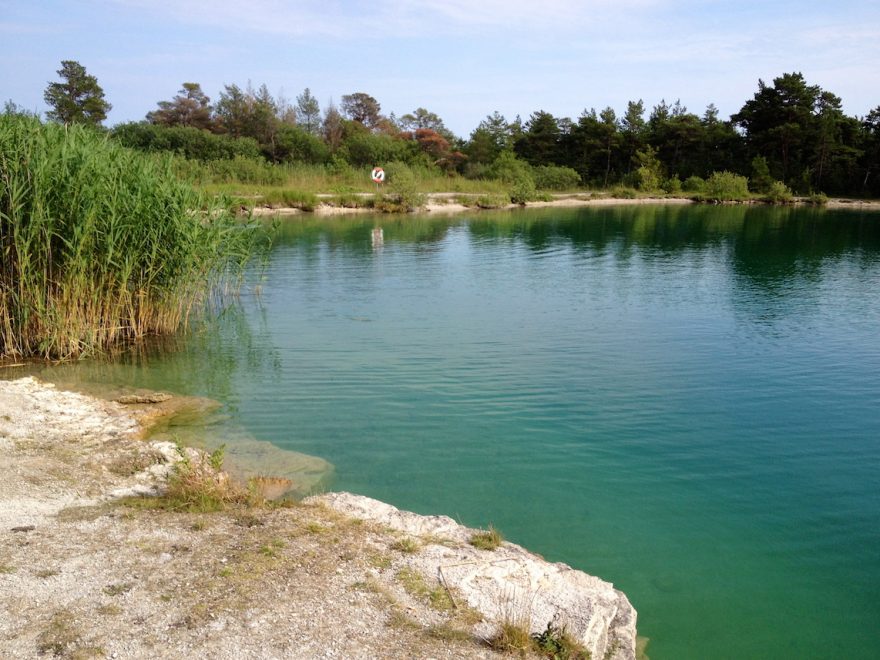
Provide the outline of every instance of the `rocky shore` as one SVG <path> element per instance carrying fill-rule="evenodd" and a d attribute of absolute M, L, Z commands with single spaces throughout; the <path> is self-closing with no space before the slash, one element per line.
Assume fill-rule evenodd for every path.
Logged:
<path fill-rule="evenodd" d="M 550 563 L 514 544 L 474 546 L 478 533 L 442 516 L 420 516 L 365 497 L 342 493 L 320 495 L 289 506 L 239 506 L 208 514 L 137 506 L 138 498 L 158 496 L 182 461 L 202 461 L 205 454 L 170 443 L 142 439 L 144 425 L 158 417 L 154 407 L 165 403 L 165 397 L 119 403 L 62 391 L 31 378 L 0 382 L 0 656 L 14 658 L 49 656 L 76 658 L 325 658 L 486 658 L 506 655 L 489 644 L 504 626 L 517 626 L 533 634 L 565 631 L 596 659 L 629 660 L 636 658 L 636 613 L 625 596 L 608 583 L 561 564 Z"/>

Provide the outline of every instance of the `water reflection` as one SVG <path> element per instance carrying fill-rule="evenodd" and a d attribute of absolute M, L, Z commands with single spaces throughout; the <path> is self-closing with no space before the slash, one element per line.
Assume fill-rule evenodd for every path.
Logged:
<path fill-rule="evenodd" d="M 376 246 L 375 228 L 382 224 L 382 245 L 408 245 L 418 252 L 430 253 L 442 249 L 454 231 L 464 227 L 473 243 L 520 245 L 537 254 L 564 248 L 583 258 L 611 256 L 619 267 L 625 267 L 635 259 L 648 263 L 684 257 L 698 265 L 707 259 L 727 263 L 732 285 L 717 294 L 730 296 L 730 304 L 762 326 L 785 314 L 786 309 L 799 307 L 777 303 L 789 296 L 800 296 L 802 304 L 809 304 L 812 294 L 821 284 L 824 270 L 843 259 L 854 260 L 864 269 L 872 269 L 880 258 L 880 221 L 875 214 L 799 207 L 727 206 L 636 205 L 612 207 L 481 212 L 460 217 L 400 216 L 292 219 L 282 224 L 277 240 L 281 250 L 294 248 L 308 263 L 316 263 L 340 250 L 348 256 L 360 256 L 365 264 L 372 263 Z"/>

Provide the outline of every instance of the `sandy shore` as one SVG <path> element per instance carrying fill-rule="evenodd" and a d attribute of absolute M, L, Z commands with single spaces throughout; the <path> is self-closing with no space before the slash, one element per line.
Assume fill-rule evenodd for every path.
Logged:
<path fill-rule="evenodd" d="M 566 625 L 597 658 L 632 660 L 636 656 L 635 613 L 625 596 L 606 582 L 560 564 L 552 564 L 506 541 L 495 550 L 477 549 L 470 542 L 476 532 L 441 516 L 419 516 L 364 497 L 330 493 L 289 507 L 239 506 L 215 513 L 190 513 L 144 506 L 164 491 L 169 477 L 181 464 L 206 466 L 205 453 L 143 438 L 144 425 L 161 421 L 153 406 L 169 404 L 166 397 L 136 396 L 123 403 L 62 391 L 31 378 L 0 382 L 0 656 L 12 658 L 64 657 L 69 658 L 479 658 L 506 657 L 488 646 L 501 621 L 513 616 L 538 633 L 551 621 Z"/>
<path fill-rule="evenodd" d="M 607 207 L 642 205 L 682 205 L 695 204 L 693 200 L 687 198 L 665 197 L 645 197 L 629 199 L 600 196 L 558 195 L 553 200 L 529 202 L 525 205 L 511 204 L 491 209 L 509 210 L 535 208 Z M 326 202 L 320 204 L 311 212 L 306 212 L 296 208 L 258 206 L 253 209 L 253 216 L 287 216 L 311 213 L 321 216 L 331 216 L 375 213 L 372 209 L 356 207 L 339 207 Z M 434 214 L 458 214 L 468 212 L 478 213 L 484 210 L 476 206 L 463 204 L 459 200 L 463 195 L 459 193 L 432 193 L 427 195 L 427 202 L 419 211 Z M 860 200 L 840 198 L 831 198 L 824 207 L 831 209 L 842 209 L 880 211 L 880 200 Z M 807 204 L 806 200 L 798 200 L 795 204 L 802 205 Z M 475 199 L 478 195 L 469 195 Z M 749 203 L 761 204 L 757 201 Z"/>
<path fill-rule="evenodd" d="M 614 206 L 649 205 L 681 205 L 695 203 L 691 200 L 683 198 L 651 197 L 631 199 L 600 197 L 560 196 L 552 200 L 529 202 L 525 205 L 509 204 L 499 207 L 495 207 L 490 210 L 510 210 L 526 208 L 565 208 L 595 206 L 599 207 Z M 336 206 L 329 203 L 320 203 L 311 213 L 299 209 L 273 206 L 256 206 L 252 211 L 253 215 L 258 217 L 273 216 L 293 216 L 310 213 L 321 216 L 333 216 L 376 213 L 373 209 L 358 207 L 346 207 Z M 457 193 L 431 193 L 426 196 L 427 202 L 419 211 L 434 214 L 457 214 L 467 212 L 480 212 L 487 209 L 463 204 L 456 200 L 464 195 Z"/>
<path fill-rule="evenodd" d="M 880 211 L 880 200 L 860 200 L 837 198 L 829 199 L 826 207 L 833 209 L 844 209 L 861 210 Z"/>

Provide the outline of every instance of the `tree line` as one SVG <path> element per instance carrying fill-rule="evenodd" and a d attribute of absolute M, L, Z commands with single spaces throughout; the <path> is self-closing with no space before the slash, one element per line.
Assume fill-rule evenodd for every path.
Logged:
<path fill-rule="evenodd" d="M 128 146 L 150 151 L 172 151 L 199 161 L 240 157 L 262 158 L 275 163 L 347 164 L 358 167 L 399 161 L 473 178 L 501 177 L 525 163 L 553 188 L 628 186 L 645 190 L 678 191 L 721 171 L 748 177 L 753 191 L 764 192 L 780 182 L 796 192 L 880 196 L 880 105 L 863 117 L 846 116 L 838 96 L 806 81 L 802 73 L 785 73 L 768 84 L 759 79 L 757 92 L 726 120 L 712 104 L 699 116 L 680 103 L 662 101 L 648 111 L 642 100 L 630 101 L 621 116 L 612 108 L 584 110 L 576 120 L 537 109 L 524 121 L 519 117 L 509 120 L 496 111 L 486 116 L 466 139 L 453 135 L 437 114 L 421 107 L 403 115 L 383 114 L 379 101 L 363 91 L 349 94 L 323 108 L 307 88 L 292 102 L 272 95 L 266 87 L 225 85 L 214 104 L 197 83 L 187 81 L 172 99 L 160 102 L 142 121 L 116 125 L 110 133 Z M 101 125 L 110 108 L 97 81 L 77 62 L 65 61 L 58 72 L 63 82 L 50 84 L 45 94 L 51 120 Z"/>

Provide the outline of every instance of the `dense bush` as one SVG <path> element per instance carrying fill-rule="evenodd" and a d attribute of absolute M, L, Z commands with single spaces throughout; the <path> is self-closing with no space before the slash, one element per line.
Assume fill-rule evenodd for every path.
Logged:
<path fill-rule="evenodd" d="M 704 191 L 704 198 L 715 201 L 740 201 L 749 199 L 748 178 L 726 171 L 722 172 L 713 172 L 707 180 Z"/>
<path fill-rule="evenodd" d="M 321 139 L 295 126 L 285 126 L 280 129 L 276 138 L 276 156 L 280 161 L 291 162 L 301 162 L 309 164 L 321 164 L 327 162 L 330 157 L 330 151 Z"/>
<path fill-rule="evenodd" d="M 574 169 L 567 167 L 543 165 L 532 168 L 532 171 L 535 184 L 538 189 L 555 190 L 570 190 L 576 188 L 580 185 L 580 176 Z"/>
<path fill-rule="evenodd" d="M 700 193 L 704 192 L 706 185 L 706 181 L 698 176 L 691 176 L 686 178 L 682 184 L 682 188 L 683 192 Z"/>
<path fill-rule="evenodd" d="M 509 192 L 512 203 L 523 204 L 535 198 L 536 192 L 536 185 L 531 173 L 531 169 L 528 164 L 520 160 L 510 151 L 505 151 L 500 154 L 493 164 L 490 171 L 493 176 L 509 186 Z"/>
<path fill-rule="evenodd" d="M 757 156 L 752 159 L 751 164 L 752 174 L 749 181 L 750 189 L 755 192 L 765 194 L 770 193 L 773 187 L 776 182 L 770 174 L 768 163 L 765 157 L 761 156 Z"/>
<path fill-rule="evenodd" d="M 625 199 L 635 199 L 639 197 L 639 196 L 636 190 L 632 188 L 623 186 L 617 186 L 610 191 L 610 195 L 612 198 Z"/>
<path fill-rule="evenodd" d="M 645 192 L 652 192 L 660 190 L 661 187 L 659 174 L 654 169 L 647 166 L 640 166 L 634 172 L 632 178 L 632 184 L 639 190 Z"/>
<path fill-rule="evenodd" d="M 784 183 L 777 181 L 773 181 L 765 191 L 765 194 L 761 197 L 765 201 L 773 203 L 787 203 L 792 201 L 793 197 L 792 192 Z"/>
<path fill-rule="evenodd" d="M 261 158 L 261 150 L 257 141 L 251 138 L 234 138 L 224 135 L 217 135 L 201 129 L 191 127 L 154 125 L 145 122 L 133 123 L 117 125 L 111 132 L 111 136 L 124 146 L 147 152 L 169 152 L 191 159 L 204 161 L 230 159 L 237 157 L 252 158 Z"/>
<path fill-rule="evenodd" d="M 369 167 L 386 164 L 394 161 L 409 162 L 416 155 L 417 147 L 414 142 L 397 139 L 387 135 L 364 132 L 358 132 L 345 139 L 341 149 L 342 155 L 353 167 Z"/>
<path fill-rule="evenodd" d="M 467 161 L 463 168 L 463 176 L 468 179 L 475 180 L 490 178 L 490 173 L 491 169 L 490 165 L 480 162 Z"/>
<path fill-rule="evenodd" d="M 682 192 L 682 183 L 678 176 L 674 176 L 666 181 L 663 185 L 663 189 L 668 193 L 673 195 L 678 194 Z"/>
<path fill-rule="evenodd" d="M 392 161 L 385 165 L 387 194 L 379 196 L 376 205 L 378 209 L 386 211 L 412 211 L 425 204 L 425 196 L 419 192 L 416 177 L 411 168 L 405 163 L 398 161 Z"/>

